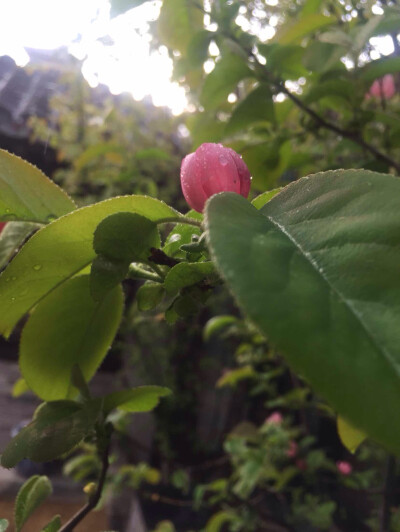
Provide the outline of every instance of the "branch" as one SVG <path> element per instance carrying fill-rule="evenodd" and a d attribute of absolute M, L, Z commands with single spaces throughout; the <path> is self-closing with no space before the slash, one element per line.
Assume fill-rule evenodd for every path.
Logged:
<path fill-rule="evenodd" d="M 59 529 L 59 532 L 73 532 L 74 528 L 81 522 L 88 513 L 96 507 L 101 497 L 105 482 L 107 471 L 108 471 L 109 463 L 110 437 L 108 440 L 102 452 L 102 467 L 96 490 L 94 494 L 90 496 L 89 500 L 86 505 L 81 508 L 66 524 Z"/>

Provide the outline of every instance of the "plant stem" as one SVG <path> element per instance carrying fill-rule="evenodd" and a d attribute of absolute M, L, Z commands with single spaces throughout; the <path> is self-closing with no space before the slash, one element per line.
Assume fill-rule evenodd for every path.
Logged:
<path fill-rule="evenodd" d="M 137 279 L 143 279 L 158 282 L 162 282 L 162 276 L 152 272 L 150 272 L 134 264 L 130 264 L 128 274 L 130 278 Z"/>
<path fill-rule="evenodd" d="M 91 496 L 85 506 L 84 506 L 63 526 L 59 530 L 59 532 L 73 532 L 74 528 L 81 522 L 88 513 L 96 507 L 101 497 L 109 465 L 110 438 L 108 437 L 107 443 L 105 444 L 101 454 L 102 467 L 97 486 L 95 493 Z"/>
<path fill-rule="evenodd" d="M 176 217 L 168 217 L 166 218 L 162 218 L 156 221 L 157 225 L 170 223 L 174 223 L 185 224 L 194 226 L 202 228 L 202 222 L 198 220 L 192 219 L 194 218 Z"/>

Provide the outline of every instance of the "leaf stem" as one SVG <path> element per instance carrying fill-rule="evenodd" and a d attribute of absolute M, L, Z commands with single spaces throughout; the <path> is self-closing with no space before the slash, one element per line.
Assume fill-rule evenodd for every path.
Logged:
<path fill-rule="evenodd" d="M 198 220 L 192 218 L 180 217 L 168 217 L 166 218 L 162 218 L 156 221 L 157 225 L 170 223 L 174 223 L 185 224 L 194 226 L 202 228 L 202 222 Z"/>

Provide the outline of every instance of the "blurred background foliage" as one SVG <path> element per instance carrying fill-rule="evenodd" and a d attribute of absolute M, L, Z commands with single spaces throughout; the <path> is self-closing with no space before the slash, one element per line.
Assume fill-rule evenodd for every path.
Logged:
<path fill-rule="evenodd" d="M 53 178 L 82 205 L 120 194 L 144 194 L 155 196 L 185 211 L 178 182 L 181 157 L 204 142 L 221 142 L 241 153 L 253 176 L 253 195 L 284 185 L 304 175 L 334 168 L 365 168 L 396 174 L 400 173 L 400 42 L 400 7 L 396 1 L 348 0 L 282 0 L 163 0 L 158 20 L 152 24 L 152 47 L 166 47 L 174 65 L 174 79 L 186 88 L 188 111 L 176 118 L 166 109 L 154 107 L 149 99 L 137 103 L 128 95 L 113 97 L 104 89 L 91 90 L 81 75 L 79 62 L 59 78 L 60 88 L 51 99 L 47 117 L 30 116 L 31 141 L 44 143 L 57 153 Z M 163 320 L 167 305 L 139 313 L 135 299 L 138 286 L 134 281 L 125 284 L 128 312 L 117 341 L 104 364 L 113 370 L 113 380 L 131 383 L 151 383 L 170 387 L 174 393 L 155 410 L 155 421 L 146 426 L 124 414 L 118 414 L 119 446 L 114 457 L 114 474 L 109 485 L 108 494 L 135 493 L 140 501 L 148 528 L 158 531 L 319 531 L 400 531 L 400 501 L 396 484 L 398 464 L 370 441 L 352 446 L 349 428 L 342 431 L 343 444 L 338 435 L 335 415 L 284 362 L 252 325 L 243 320 L 229 295 L 222 286 L 195 316 L 176 315 L 170 325 Z M 92 479 L 99 466 L 90 447 L 86 445 L 64 465 L 64 472 L 80 483 Z M 138 0 L 112 1 L 113 14 L 118 15 L 146 2 Z M 382 77 L 390 75 L 395 89 L 390 95 L 383 90 Z M 374 82 L 378 82 L 378 94 L 369 93 Z M 149 435 L 138 440 L 138 430 Z M 132 424 L 140 427 L 132 435 Z"/>

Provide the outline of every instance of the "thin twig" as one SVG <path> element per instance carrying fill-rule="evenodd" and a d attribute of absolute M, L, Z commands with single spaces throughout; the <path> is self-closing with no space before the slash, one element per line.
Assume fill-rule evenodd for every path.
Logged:
<path fill-rule="evenodd" d="M 102 453 L 102 467 L 96 490 L 94 494 L 90 496 L 89 500 L 86 505 L 81 508 L 65 525 L 60 528 L 59 532 L 72 532 L 77 525 L 81 522 L 88 513 L 96 507 L 101 497 L 107 473 L 109 465 L 109 460 L 110 440 L 108 440 L 107 444 L 106 444 Z"/>

